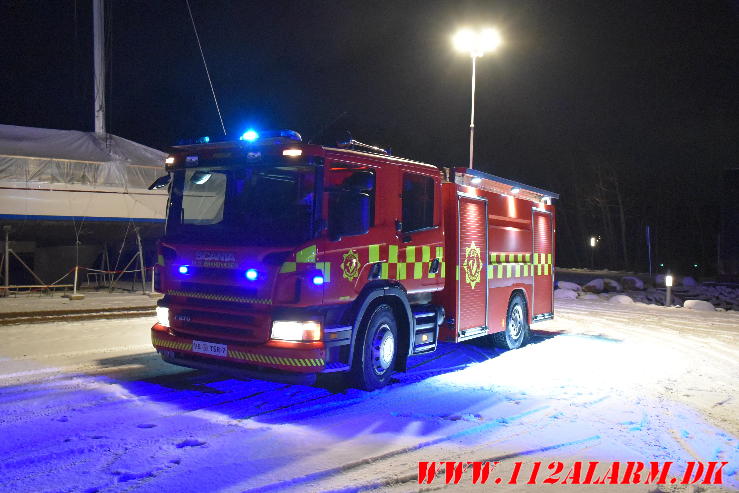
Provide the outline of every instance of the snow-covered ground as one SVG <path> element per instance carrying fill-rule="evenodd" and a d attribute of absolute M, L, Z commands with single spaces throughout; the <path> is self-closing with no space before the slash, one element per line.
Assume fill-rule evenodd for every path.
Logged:
<path fill-rule="evenodd" d="M 338 389 L 332 381 L 313 387 L 249 380 L 187 370 L 161 363 L 148 341 L 149 318 L 0 326 L 0 491 L 302 491 L 415 491 L 418 461 L 502 460 L 502 471 L 510 471 L 514 462 L 595 460 L 674 461 L 677 469 L 690 460 L 730 462 L 723 470 L 727 491 L 739 488 L 739 401 L 739 314 L 732 312 L 702 312 L 643 305 L 615 305 L 602 300 L 556 300 L 556 320 L 539 326 L 530 346 L 506 353 L 479 342 L 443 345 L 435 354 L 411 359 L 412 369 L 387 388 L 373 393 Z M 655 491 L 655 486 L 618 486 L 597 487 L 598 491 Z M 531 485 L 500 485 L 500 490 L 523 491 Z M 472 490 L 469 479 L 464 486 L 451 486 L 453 492 Z M 567 486 L 582 492 L 595 488 Z M 439 480 L 430 487 L 443 487 Z"/>

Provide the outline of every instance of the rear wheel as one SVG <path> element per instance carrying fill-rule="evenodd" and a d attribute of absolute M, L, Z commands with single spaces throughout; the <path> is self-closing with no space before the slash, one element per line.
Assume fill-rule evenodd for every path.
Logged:
<path fill-rule="evenodd" d="M 384 386 L 389 383 L 396 362 L 398 345 L 397 324 L 392 310 L 390 306 L 382 304 L 375 309 L 365 323 L 362 332 L 357 336 L 361 338 L 361 344 L 357 344 L 352 367 L 352 376 L 353 384 L 359 388 L 370 391 Z"/>
<path fill-rule="evenodd" d="M 523 296 L 519 292 L 511 298 L 509 303 L 506 320 L 506 327 L 504 331 L 495 333 L 491 336 L 493 344 L 504 349 L 516 349 L 521 347 L 527 343 L 530 336 L 528 320 L 528 315 L 526 302 Z"/>

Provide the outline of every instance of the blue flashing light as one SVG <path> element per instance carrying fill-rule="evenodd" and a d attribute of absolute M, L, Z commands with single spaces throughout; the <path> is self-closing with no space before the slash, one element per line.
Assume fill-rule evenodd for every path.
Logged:
<path fill-rule="evenodd" d="M 323 275 L 319 274 L 318 274 L 314 276 L 313 275 L 312 281 L 314 285 L 319 286 L 323 285 L 325 281 Z"/>
<path fill-rule="evenodd" d="M 244 140 L 248 142 L 253 142 L 259 138 L 259 134 L 254 130 L 253 129 L 249 129 L 239 138 L 242 140 Z"/>
<path fill-rule="evenodd" d="M 254 282 L 258 277 L 258 273 L 256 269 L 250 268 L 252 269 L 248 269 L 245 273 L 245 277 L 249 280 Z"/>
<path fill-rule="evenodd" d="M 189 274 L 190 267 L 187 265 L 180 265 L 178 269 L 179 273 L 185 275 Z"/>

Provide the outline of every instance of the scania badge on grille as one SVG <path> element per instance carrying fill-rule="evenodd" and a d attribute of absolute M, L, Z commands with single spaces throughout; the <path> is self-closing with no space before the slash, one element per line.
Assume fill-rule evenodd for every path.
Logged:
<path fill-rule="evenodd" d="M 214 251 L 204 250 L 202 251 L 197 251 L 195 255 L 195 265 L 202 267 L 227 268 L 236 268 L 236 260 L 234 252 Z"/>

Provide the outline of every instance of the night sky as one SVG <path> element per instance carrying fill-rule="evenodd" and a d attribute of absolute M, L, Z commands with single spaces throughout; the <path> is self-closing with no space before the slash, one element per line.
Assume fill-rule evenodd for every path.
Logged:
<path fill-rule="evenodd" d="M 291 128 L 326 145 L 346 137 L 346 130 L 357 140 L 393 149 L 394 154 L 438 164 L 464 166 L 468 158 L 470 59 L 452 50 L 451 35 L 461 26 L 497 25 L 505 41 L 498 52 L 478 60 L 475 163 L 479 169 L 561 192 L 563 208 L 577 195 L 566 193 L 593 162 L 618 171 L 626 200 L 630 234 L 639 234 L 649 210 L 633 205 L 644 196 L 665 197 L 677 208 L 696 210 L 694 223 L 706 223 L 702 260 L 711 261 L 717 227 L 716 191 L 724 167 L 739 167 L 739 1 L 519 1 L 190 1 L 228 131 L 237 134 L 248 128 Z M 184 0 L 163 2 L 109 1 L 109 68 L 108 131 L 162 149 L 181 138 L 220 134 L 220 126 Z M 0 123 L 64 129 L 92 130 L 92 26 L 90 1 L 0 1 Z M 678 217 L 670 225 L 662 239 L 695 236 Z M 584 232 L 570 228 L 570 264 L 578 263 L 577 252 Z M 670 217 L 665 215 L 650 220 L 657 229 Z M 588 190 L 587 179 L 578 190 Z"/>

